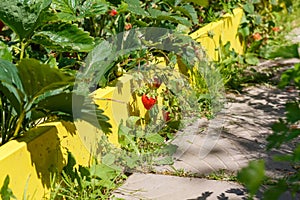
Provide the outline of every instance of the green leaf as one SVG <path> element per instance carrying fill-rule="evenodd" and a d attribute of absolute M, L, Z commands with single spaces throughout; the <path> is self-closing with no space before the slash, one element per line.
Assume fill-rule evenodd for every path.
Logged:
<path fill-rule="evenodd" d="M 91 176 L 95 176 L 103 180 L 112 180 L 120 173 L 120 169 L 118 169 L 108 166 L 104 164 L 98 164 L 91 166 L 90 171 Z"/>
<path fill-rule="evenodd" d="M 8 47 L 4 42 L 0 41 L 0 59 L 7 60 L 11 62 L 12 60 L 12 55 Z"/>
<path fill-rule="evenodd" d="M 253 196 L 257 193 L 259 188 L 263 182 L 265 178 L 265 165 L 263 160 L 258 160 L 256 161 L 251 161 L 248 166 L 239 171 L 237 177 L 239 181 L 245 185 L 245 186 L 249 191 L 251 196 Z"/>
<path fill-rule="evenodd" d="M 120 123 L 118 131 L 118 138 L 119 144 L 125 148 L 129 148 L 129 150 L 133 150 L 138 156 L 140 153 L 138 147 L 135 141 L 133 135 L 130 133 L 131 131 L 132 130 L 125 126 Z"/>
<path fill-rule="evenodd" d="M 152 143 L 160 144 L 164 143 L 164 137 L 163 137 L 157 133 L 152 133 L 145 136 L 145 138 L 146 140 Z"/>
<path fill-rule="evenodd" d="M 266 191 L 264 193 L 263 200 L 268 200 L 279 199 L 279 198 L 282 194 L 288 190 L 288 186 L 286 182 L 284 180 L 280 180 L 276 185 L 271 187 Z"/>
<path fill-rule="evenodd" d="M 19 74 L 15 65 L 8 61 L 0 59 L 0 88 L 3 95 L 9 100 L 13 107 L 17 112 L 18 113 L 20 113 L 22 108 L 24 91 L 21 79 L 20 80 Z"/>
<path fill-rule="evenodd" d="M 73 156 L 71 152 L 68 151 L 67 165 L 63 167 L 63 172 L 73 180 L 75 179 L 75 177 L 74 166 L 76 165 L 76 161 L 74 156 Z"/>
<path fill-rule="evenodd" d="M 1 197 L 2 200 L 10 200 L 11 198 L 16 199 L 16 198 L 13 193 L 12 190 L 8 187 L 10 180 L 8 175 L 7 175 L 2 186 L 0 191 Z"/>
<path fill-rule="evenodd" d="M 140 1 L 138 0 L 125 0 L 125 1 L 128 5 L 128 9 L 127 7 L 128 11 L 129 11 L 134 14 L 144 16 L 149 16 L 148 12 L 147 12 L 142 8 L 141 7 Z"/>
<path fill-rule="evenodd" d="M 286 113 L 287 121 L 288 121 L 292 123 L 294 123 L 300 120 L 300 107 L 298 103 L 293 102 L 291 103 L 287 103 L 285 107 L 286 107 L 287 115 Z"/>
<path fill-rule="evenodd" d="M 245 56 L 245 60 L 247 64 L 253 65 L 257 65 L 259 63 L 259 59 L 257 58 L 256 54 L 251 53 L 247 53 Z"/>
<path fill-rule="evenodd" d="M 0 19 L 16 33 L 21 39 L 21 40 L 25 38 L 29 38 L 34 31 L 40 24 L 40 19 L 42 12 L 48 8 L 51 4 L 51 0 L 33 0 L 29 1 L 19 0 L 0 0 Z"/>
<path fill-rule="evenodd" d="M 266 55 L 266 58 L 272 59 L 273 58 L 279 58 L 277 57 L 284 58 L 300 58 L 299 52 L 298 51 L 299 45 L 297 44 L 291 44 L 293 45 L 281 46 L 275 50 L 270 52 Z"/>
<path fill-rule="evenodd" d="M 183 11 L 183 13 L 189 17 L 193 22 L 195 24 L 199 23 L 198 22 L 198 17 L 197 13 L 195 9 L 192 5 L 184 5 L 183 8 L 188 12 Z"/>
<path fill-rule="evenodd" d="M 35 98 L 40 95 L 44 94 L 45 92 L 57 89 L 72 84 L 74 80 L 74 78 L 64 73 L 58 69 L 52 68 L 49 65 L 40 63 L 38 60 L 32 59 L 22 59 L 17 66 L 20 78 L 25 92 L 29 99 Z"/>
<path fill-rule="evenodd" d="M 162 21 L 162 20 L 166 20 L 181 24 L 182 24 L 189 27 L 192 26 L 191 22 L 187 19 L 183 17 L 178 16 L 174 16 L 170 15 L 170 13 L 162 11 L 155 9 L 149 8 L 148 11 L 150 14 L 151 18 L 153 18 Z"/>
<path fill-rule="evenodd" d="M 99 0 L 88 0 L 84 1 L 80 0 L 53 0 L 52 6 L 54 9 L 59 11 L 57 14 L 58 18 L 63 21 L 73 21 L 88 17 L 93 17 L 97 15 L 99 15 L 107 13 L 108 9 L 108 5 L 106 2 Z"/>
<path fill-rule="evenodd" d="M 243 8 L 246 13 L 251 14 L 255 14 L 255 12 L 254 5 L 252 3 L 248 2 L 245 4 L 244 4 Z"/>
<path fill-rule="evenodd" d="M 111 153 L 107 153 L 102 159 L 102 161 L 101 159 L 102 164 L 109 166 L 110 166 L 114 163 L 116 159 L 115 155 Z"/>
<path fill-rule="evenodd" d="M 86 64 L 83 72 L 77 74 L 77 80 L 83 84 L 78 85 L 77 91 L 80 93 L 84 93 L 88 92 L 87 89 L 93 87 L 98 84 L 99 80 L 105 78 L 105 74 L 111 69 L 115 66 L 111 64 L 116 57 L 116 54 L 114 44 L 111 43 L 107 41 L 103 41 L 93 49 L 88 55 L 86 59 Z"/>
<path fill-rule="evenodd" d="M 52 5 L 52 6 L 55 10 L 59 10 L 60 12 L 73 14 L 74 15 L 76 16 L 76 9 L 80 2 L 80 0 L 53 0 Z"/>
<path fill-rule="evenodd" d="M 72 51 L 87 52 L 92 50 L 94 46 L 94 39 L 88 35 L 90 34 L 84 31 L 74 24 L 65 23 L 61 22 L 57 22 L 55 23 L 48 24 L 43 27 L 41 31 L 37 32 L 32 38 L 32 42 L 43 45 L 48 48 L 60 51 Z"/>
<path fill-rule="evenodd" d="M 207 7 L 209 4 L 209 0 L 185 0 L 183 1 L 193 3 L 199 6 Z"/>
<path fill-rule="evenodd" d="M 170 156 L 166 156 L 168 157 L 159 158 L 155 159 L 154 164 L 159 165 L 170 165 L 174 164 L 174 161 L 172 157 Z"/>
<path fill-rule="evenodd" d="M 130 128 L 135 128 L 136 126 L 136 124 L 141 118 L 137 116 L 130 116 L 126 121 L 126 125 Z"/>

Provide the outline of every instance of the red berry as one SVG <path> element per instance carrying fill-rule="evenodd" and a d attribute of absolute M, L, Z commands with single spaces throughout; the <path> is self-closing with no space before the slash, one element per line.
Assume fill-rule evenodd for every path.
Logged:
<path fill-rule="evenodd" d="M 261 37 L 260 33 L 254 33 L 253 35 L 253 39 L 257 41 L 262 39 L 262 35 Z"/>
<path fill-rule="evenodd" d="M 271 29 L 275 32 L 281 31 L 280 30 L 280 28 L 278 27 L 274 27 Z"/>
<path fill-rule="evenodd" d="M 112 9 L 109 14 L 110 16 L 114 16 L 118 14 L 118 12 L 114 9 Z"/>
<path fill-rule="evenodd" d="M 144 106 L 147 110 L 150 110 L 157 102 L 157 100 L 155 98 L 149 97 L 145 94 L 143 94 L 142 98 L 142 102 Z"/>
<path fill-rule="evenodd" d="M 132 28 L 132 24 L 128 23 L 130 24 L 126 24 L 125 26 L 125 30 L 130 30 Z"/>
<path fill-rule="evenodd" d="M 160 78 L 156 77 L 154 77 L 152 85 L 153 88 L 155 89 L 159 88 L 162 82 Z"/>
<path fill-rule="evenodd" d="M 170 112 L 163 110 L 163 119 L 167 122 L 171 120 L 170 113 Z"/>

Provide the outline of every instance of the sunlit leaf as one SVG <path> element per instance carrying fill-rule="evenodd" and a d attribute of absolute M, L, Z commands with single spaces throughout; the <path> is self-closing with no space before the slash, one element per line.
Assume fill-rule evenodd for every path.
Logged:
<path fill-rule="evenodd" d="M 249 191 L 252 196 L 256 194 L 259 188 L 265 179 L 265 165 L 263 160 L 259 160 L 255 161 L 251 161 L 248 166 L 239 171 L 237 177 L 240 182 L 244 184 Z"/>
<path fill-rule="evenodd" d="M 40 24 L 40 19 L 42 12 L 48 8 L 51 4 L 51 0 L 33 0 L 29 1 L 19 0 L 0 0 L 0 19 L 16 33 L 21 39 L 29 37 Z"/>
<path fill-rule="evenodd" d="M 0 59 L 11 61 L 12 61 L 12 55 L 8 47 L 4 42 L 0 41 Z"/>
<path fill-rule="evenodd" d="M 77 26 L 73 24 L 59 22 L 55 23 L 48 24 L 43 27 L 41 31 L 35 33 L 32 38 L 32 42 L 43 45 L 48 48 L 60 51 L 75 51 L 86 52 L 91 51 L 94 47 L 94 39 L 88 35 L 90 34 L 84 31 Z"/>

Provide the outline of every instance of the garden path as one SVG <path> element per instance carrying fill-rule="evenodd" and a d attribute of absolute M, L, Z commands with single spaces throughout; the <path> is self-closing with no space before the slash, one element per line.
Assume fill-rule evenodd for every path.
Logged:
<path fill-rule="evenodd" d="M 160 166 L 155 168 L 156 173 L 133 173 L 128 179 L 125 184 L 115 191 L 114 195 L 119 198 L 130 199 L 146 199 L 173 200 L 192 199 L 196 200 L 205 199 L 246 199 L 246 190 L 239 184 L 230 180 L 231 175 L 235 174 L 238 170 L 247 165 L 250 160 L 259 159 L 264 159 L 266 164 L 266 172 L 268 176 L 275 177 L 282 176 L 287 173 L 294 170 L 290 165 L 275 162 L 271 159 L 273 155 L 289 152 L 294 144 L 286 145 L 279 150 L 275 150 L 268 152 L 265 151 L 266 143 L 266 137 L 272 133 L 271 126 L 278 118 L 284 114 L 284 104 L 288 101 L 296 99 L 299 91 L 292 88 L 281 90 L 271 85 L 262 84 L 244 88 L 241 93 L 228 93 L 225 109 L 214 119 L 209 121 L 200 119 L 192 123 L 183 130 L 177 133 L 178 137 L 173 142 L 179 146 L 174 156 L 176 160 L 172 166 Z M 223 180 L 211 180 L 213 174 Z M 170 174 L 187 176 L 192 175 L 192 177 L 186 177 L 170 176 Z M 290 199 L 289 194 L 285 194 L 281 199 Z M 295 61 L 281 61 L 289 64 Z"/>

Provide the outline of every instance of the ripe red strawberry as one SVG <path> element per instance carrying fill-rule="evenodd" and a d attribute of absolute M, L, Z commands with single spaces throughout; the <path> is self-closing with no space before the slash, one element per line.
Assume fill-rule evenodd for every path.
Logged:
<path fill-rule="evenodd" d="M 5 26 L 3 22 L 1 20 L 0 23 L 0 32 L 1 32 L 4 26 Z"/>
<path fill-rule="evenodd" d="M 118 14 L 118 12 L 114 9 L 112 9 L 109 14 L 109 15 L 113 17 L 114 16 Z"/>
<path fill-rule="evenodd" d="M 155 98 L 149 97 L 145 94 L 143 94 L 142 98 L 142 102 L 144 106 L 147 110 L 150 110 L 157 102 L 157 100 Z"/>

